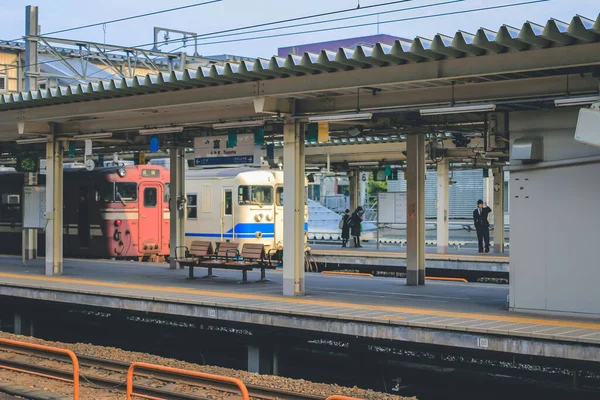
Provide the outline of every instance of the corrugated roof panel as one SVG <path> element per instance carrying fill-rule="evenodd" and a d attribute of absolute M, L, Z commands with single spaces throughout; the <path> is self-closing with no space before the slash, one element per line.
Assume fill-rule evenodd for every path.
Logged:
<path fill-rule="evenodd" d="M 542 35 L 544 28 L 543 26 L 530 22 L 526 22 L 523 26 L 519 34 L 518 38 L 522 41 L 536 47 L 543 48 L 549 47 L 552 43 L 548 40 L 543 38 Z"/>
<path fill-rule="evenodd" d="M 600 33 L 600 12 L 592 28 L 592 30 L 596 32 L 596 33 Z"/>
<path fill-rule="evenodd" d="M 592 31 L 591 32 L 591 27 L 593 27 L 594 21 L 580 16 L 575 16 L 569 25 L 566 32 L 568 35 L 573 37 L 584 42 L 593 42 L 597 40 L 599 35 Z"/>
<path fill-rule="evenodd" d="M 503 25 L 505 26 L 501 27 L 496 38 L 495 42 L 501 45 L 520 51 L 527 49 L 529 46 L 529 44 L 519 39 L 520 34 L 520 30 L 516 28 L 507 25 Z"/>
<path fill-rule="evenodd" d="M 496 53 L 502 53 L 506 51 L 506 47 L 501 45 L 496 42 L 497 33 L 484 28 L 480 28 L 477 32 L 473 41 L 473 45 L 489 52 Z"/>
<path fill-rule="evenodd" d="M 474 45 L 473 44 L 475 40 L 475 35 L 462 31 L 458 31 L 452 40 L 451 47 L 459 51 L 475 56 L 481 55 L 485 53 L 485 49 L 480 48 Z"/>
<path fill-rule="evenodd" d="M 552 18 L 544 26 L 527 21 L 521 29 L 505 25 L 497 31 L 482 28 L 474 35 L 460 30 L 453 37 L 437 34 L 433 40 L 417 37 L 413 41 L 397 39 L 392 46 L 378 42 L 374 47 L 360 45 L 355 49 L 341 48 L 336 51 L 323 50 L 319 54 L 311 53 L 266 59 L 257 58 L 254 62 L 227 63 L 223 66 L 200 67 L 181 72 L 150 74 L 143 78 L 123 79 L 115 77 L 105 70 L 98 73 L 108 75 L 110 79 L 90 85 L 83 80 L 74 80 L 70 83 L 82 85 L 13 96 L 0 96 L 0 103 L 3 109 L 20 107 L 22 103 L 30 103 L 34 106 L 87 99 L 105 98 L 186 87 L 198 87 L 300 75 L 325 73 L 360 68 L 382 67 L 389 64 L 403 64 L 409 62 L 424 62 L 450 58 L 503 53 L 510 49 L 517 51 L 526 51 L 532 48 L 552 47 L 600 41 L 600 16 L 595 20 L 576 15 L 569 24 Z M 80 64 L 68 63 L 79 71 Z"/>
<path fill-rule="evenodd" d="M 561 45 L 570 45 L 574 43 L 574 39 L 564 33 L 568 30 L 568 26 L 563 22 L 559 21 L 555 19 L 550 19 L 544 28 L 543 35 L 545 38 L 554 42 Z"/>
<path fill-rule="evenodd" d="M 443 55 L 447 57 L 459 58 L 465 56 L 465 52 L 459 50 L 453 47 L 452 46 L 453 38 L 442 34 L 437 34 L 434 38 L 431 44 L 431 49 L 432 51 Z"/>

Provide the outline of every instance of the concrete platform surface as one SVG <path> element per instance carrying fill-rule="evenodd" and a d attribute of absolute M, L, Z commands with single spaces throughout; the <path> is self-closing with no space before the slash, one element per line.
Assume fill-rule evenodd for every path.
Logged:
<path fill-rule="evenodd" d="M 449 344 L 500 351 L 510 351 L 576 359 L 583 357 L 600 362 L 600 320 L 572 317 L 548 317 L 511 313 L 506 310 L 508 287 L 492 284 L 441 282 L 429 282 L 423 287 L 406 287 L 404 279 L 306 274 L 307 296 L 291 298 L 282 296 L 282 274 L 279 270 L 268 273 L 269 282 L 240 284 L 241 272 L 217 270 L 218 278 L 187 280 L 187 270 L 171 270 L 164 264 L 77 260 L 65 260 L 65 275 L 58 277 L 43 276 L 43 260 L 35 260 L 24 266 L 18 258 L 0 258 L 0 294 L 37 299 L 111 307 L 128 308 L 131 302 L 131 309 L 203 317 L 304 329 L 353 334 L 396 340 L 416 340 L 415 332 L 421 332 L 424 336 L 417 340 L 441 345 Z M 539 350 L 525 343 L 524 339 L 543 339 Z M 436 332 L 453 333 L 455 337 L 435 337 Z M 260 278 L 257 271 L 248 274 L 250 280 Z M 576 350 L 564 345 L 569 343 L 580 345 Z M 549 352 L 550 343 L 556 343 L 556 351 Z M 198 269 L 197 276 L 202 275 L 203 269 Z M 505 338 L 512 338 L 508 345 Z"/>
<path fill-rule="evenodd" d="M 373 245 L 365 244 L 363 248 L 343 248 L 338 245 L 311 244 L 311 254 L 314 261 L 326 265 L 353 265 L 360 269 L 366 269 L 373 267 L 406 267 L 406 254 L 401 246 L 381 246 L 379 250 Z M 509 254 L 496 254 L 492 253 L 478 254 L 476 249 L 452 249 L 443 254 L 437 253 L 435 248 L 426 248 L 427 267 L 433 269 L 463 271 L 496 272 L 509 273 Z"/>

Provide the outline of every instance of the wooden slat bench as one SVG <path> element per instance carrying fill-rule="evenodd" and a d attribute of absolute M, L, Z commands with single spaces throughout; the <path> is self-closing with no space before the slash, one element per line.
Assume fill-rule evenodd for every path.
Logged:
<path fill-rule="evenodd" d="M 185 256 L 182 258 L 176 257 L 176 261 L 183 267 L 189 267 L 189 279 L 194 279 L 194 267 L 200 265 L 198 264 L 209 259 L 214 256 L 213 247 L 211 242 L 207 241 L 193 241 L 189 249 L 185 246 L 178 246 L 176 249 L 176 255 L 177 253 L 177 249 L 182 248 L 186 249 Z"/>
<path fill-rule="evenodd" d="M 273 269 L 275 268 L 267 257 L 265 251 L 264 245 L 258 244 L 247 243 L 243 245 L 241 253 L 239 252 L 237 243 L 227 242 L 221 242 L 216 245 L 217 250 L 215 256 L 205 259 L 195 266 L 208 268 L 209 271 L 207 277 L 214 277 L 213 272 L 213 268 L 241 270 L 243 275 L 242 282 L 247 282 L 247 272 L 257 268 L 261 269 L 261 281 L 266 281 L 266 268 Z"/>
<path fill-rule="evenodd" d="M 231 260 L 235 259 L 239 253 L 239 244 L 234 242 L 217 242 L 215 250 L 213 256 L 202 261 L 198 266 L 204 267 L 208 268 L 208 273 L 204 278 L 211 278 L 216 276 L 213 273 L 213 268 L 227 268 L 223 266 Z"/>
<path fill-rule="evenodd" d="M 261 269 L 261 281 L 266 281 L 266 274 L 265 272 L 266 268 L 273 268 L 266 256 L 264 244 L 258 244 L 246 243 L 242 246 L 242 250 L 240 254 L 240 259 L 226 262 L 224 268 L 241 269 L 243 274 L 243 282 L 247 282 L 247 271 L 257 268 Z"/>

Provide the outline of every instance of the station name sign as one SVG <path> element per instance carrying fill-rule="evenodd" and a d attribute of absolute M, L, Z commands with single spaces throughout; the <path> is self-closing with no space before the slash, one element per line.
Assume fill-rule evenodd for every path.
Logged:
<path fill-rule="evenodd" d="M 237 137 L 237 143 L 233 146 L 228 146 L 228 135 L 197 138 L 194 139 L 195 155 L 195 166 L 235 165 L 254 164 L 254 134 L 239 134 Z"/>

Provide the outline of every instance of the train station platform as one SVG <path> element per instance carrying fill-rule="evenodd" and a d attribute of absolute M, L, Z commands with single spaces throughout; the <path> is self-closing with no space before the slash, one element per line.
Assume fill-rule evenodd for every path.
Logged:
<path fill-rule="evenodd" d="M 556 316 L 550 317 L 507 312 L 507 286 L 475 283 L 433 282 L 421 287 L 405 286 L 405 279 L 312 274 L 306 274 L 306 297 L 282 297 L 282 273 L 277 271 L 268 273 L 269 282 L 239 285 L 240 272 L 216 270 L 217 278 L 188 280 L 186 270 L 169 270 L 165 264 L 76 260 L 65 260 L 64 275 L 59 277 L 45 277 L 43 263 L 40 259 L 23 266 L 18 258 L 4 257 L 0 259 L 0 295 L 39 301 L 55 302 L 179 317 L 187 317 L 311 332 L 354 337 L 486 351 L 501 352 L 558 359 L 600 362 L 600 320 L 571 316 Z M 259 279 L 259 272 L 251 272 L 248 279 Z"/>
<path fill-rule="evenodd" d="M 310 244 L 313 261 L 328 269 L 345 268 L 352 268 L 366 272 L 375 268 L 387 271 L 393 271 L 397 269 L 404 270 L 406 266 L 406 253 L 401 246 L 393 245 L 382 245 L 378 250 L 376 245 L 370 244 L 363 244 L 363 248 L 342 248 L 338 245 L 332 245 Z M 497 254 L 492 253 L 478 254 L 476 248 L 469 248 L 451 249 L 445 254 L 438 254 L 435 247 L 427 247 L 426 252 L 427 269 L 454 272 L 459 272 L 503 274 L 507 275 L 509 271 L 509 253 Z"/>

